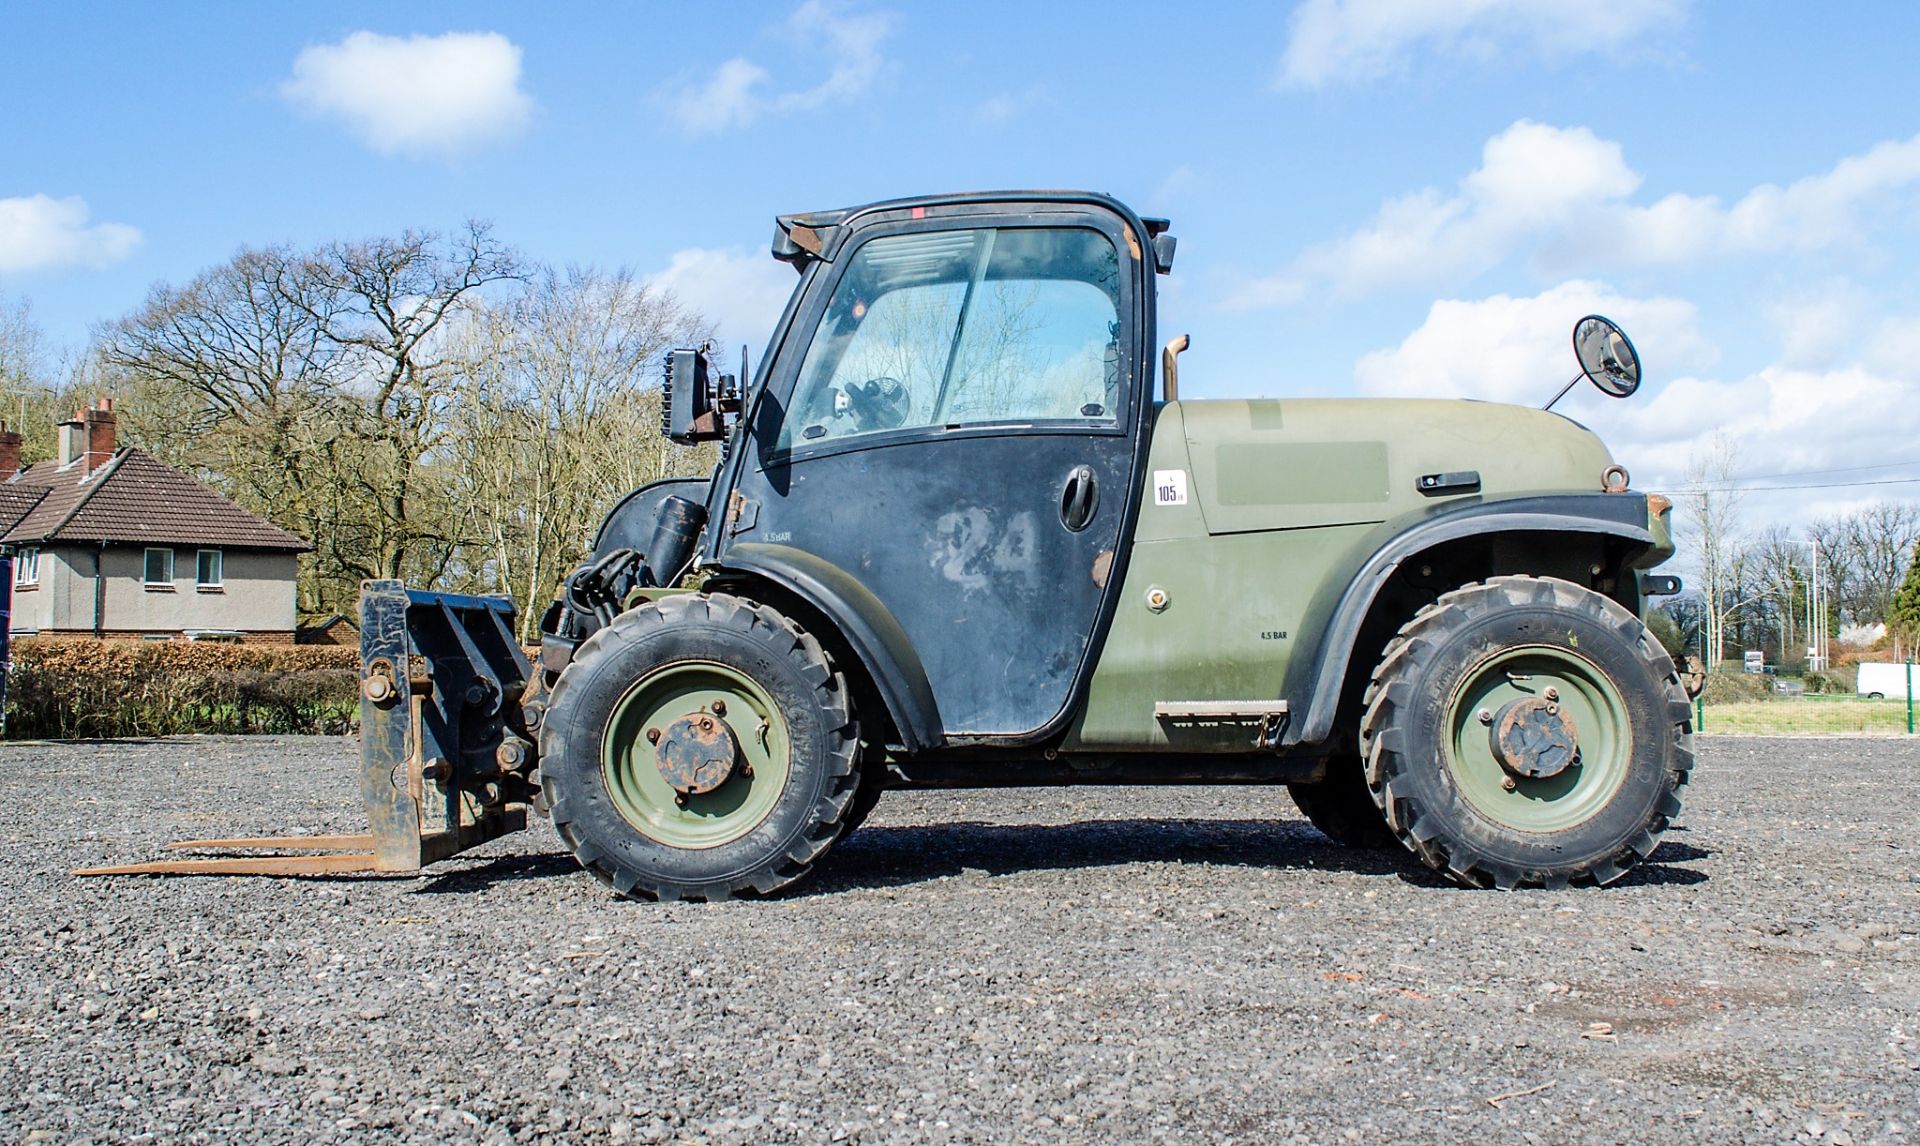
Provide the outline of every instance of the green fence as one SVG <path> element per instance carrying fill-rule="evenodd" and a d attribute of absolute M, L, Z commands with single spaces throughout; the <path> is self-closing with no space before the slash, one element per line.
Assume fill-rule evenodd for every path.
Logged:
<path fill-rule="evenodd" d="M 1797 678 L 1764 676 L 1759 674 L 1710 674 L 1705 691 L 1695 699 L 1695 731 L 1709 733 L 1764 735 L 1794 734 L 1815 735 L 1835 734 L 1909 736 L 1916 733 L 1916 709 L 1912 687 L 1891 687 L 1883 698 L 1847 693 L 1804 692 L 1805 683 Z M 1905 666 L 1909 672 L 1920 673 L 1914 666 Z"/>

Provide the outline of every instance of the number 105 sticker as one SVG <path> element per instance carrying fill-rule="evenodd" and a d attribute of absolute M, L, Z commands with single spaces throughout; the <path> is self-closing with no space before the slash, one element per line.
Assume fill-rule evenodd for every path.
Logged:
<path fill-rule="evenodd" d="M 1153 475 L 1154 501 L 1156 505 L 1167 506 L 1175 506 L 1186 505 L 1188 501 L 1187 486 L 1187 476 L 1184 470 L 1154 470 Z"/>

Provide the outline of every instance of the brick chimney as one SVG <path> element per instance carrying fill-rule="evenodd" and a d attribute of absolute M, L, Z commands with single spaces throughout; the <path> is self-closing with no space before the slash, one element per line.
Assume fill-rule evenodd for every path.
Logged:
<path fill-rule="evenodd" d="M 85 432 L 85 452 L 84 471 L 90 473 L 111 459 L 115 449 L 116 421 L 113 411 L 113 399 L 109 397 L 98 400 L 82 413 Z"/>
<path fill-rule="evenodd" d="M 9 428 L 5 422 L 0 421 L 0 482 L 10 478 L 20 470 L 20 458 L 23 439 L 20 433 Z"/>

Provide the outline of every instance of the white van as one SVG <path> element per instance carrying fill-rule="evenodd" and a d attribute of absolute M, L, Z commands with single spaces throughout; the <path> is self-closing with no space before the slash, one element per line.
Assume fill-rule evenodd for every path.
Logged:
<path fill-rule="evenodd" d="M 1857 695 L 1876 699 L 1885 698 L 1908 699 L 1909 667 L 1903 663 L 1863 663 L 1859 663 L 1856 690 Z M 1915 668 L 1916 675 L 1920 675 L 1920 668 Z"/>

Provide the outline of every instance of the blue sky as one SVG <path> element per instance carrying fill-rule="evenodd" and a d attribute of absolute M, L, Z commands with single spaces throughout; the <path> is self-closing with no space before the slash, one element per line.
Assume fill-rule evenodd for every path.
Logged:
<path fill-rule="evenodd" d="M 672 286 L 757 350 L 793 277 L 764 254 L 773 214 L 929 191 L 1007 186 L 1091 186 L 1173 219 L 1180 257 L 1163 293 L 1162 333 L 1193 333 L 1182 379 L 1190 396 L 1429 393 L 1540 402 L 1573 372 L 1566 332 L 1589 309 L 1619 317 L 1647 360 L 1648 385 L 1625 403 L 1579 391 L 1561 408 L 1603 432 L 1643 485 L 1674 484 L 1711 434 L 1734 442 L 1741 475 L 1806 474 L 1791 485 L 1918 476 L 1920 423 L 1920 82 L 1913 71 L 1920 5 L 1611 0 L 1343 0 L 1176 11 L 1167 5 L 816 3 L 647 5 L 15 6 L 0 32 L 0 294 L 26 299 L 57 345 L 82 345 L 92 324 L 126 313 L 156 280 L 182 281 L 247 244 L 304 243 L 484 218 L 535 259 L 629 267 Z M 1920 484 L 1795 491 L 1759 499 L 1795 517 L 1920 488 Z"/>

